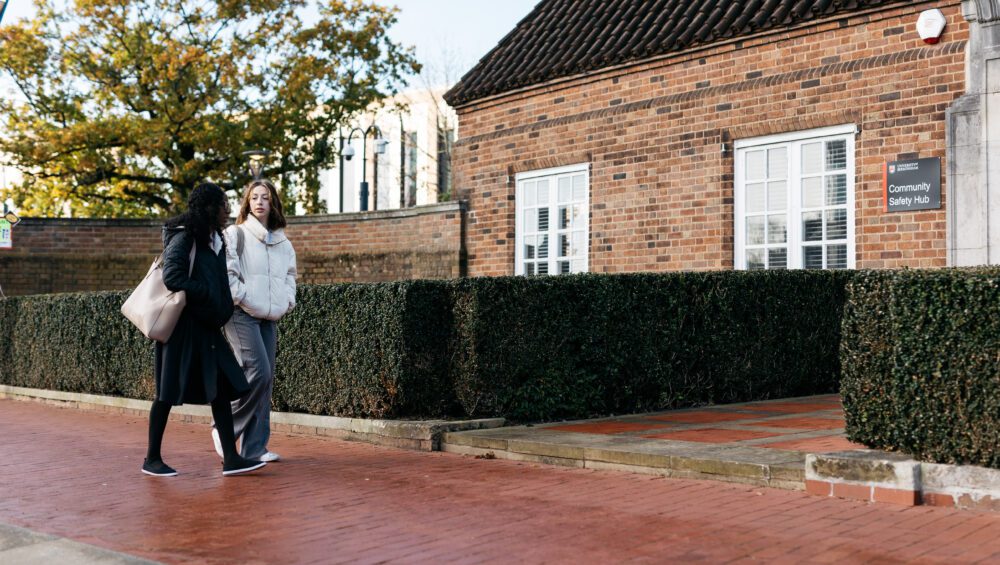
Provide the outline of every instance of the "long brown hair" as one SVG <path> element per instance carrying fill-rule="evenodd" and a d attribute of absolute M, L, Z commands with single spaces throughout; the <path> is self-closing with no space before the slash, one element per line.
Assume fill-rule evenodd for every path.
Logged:
<path fill-rule="evenodd" d="M 247 185 L 242 200 L 239 213 L 236 220 L 236 224 L 242 224 L 250 214 L 250 201 L 254 189 L 259 186 L 263 186 L 267 188 L 269 192 L 270 209 L 266 229 L 273 230 L 286 227 L 287 223 L 283 211 L 281 202 L 277 191 L 273 183 L 266 179 L 253 180 Z"/>

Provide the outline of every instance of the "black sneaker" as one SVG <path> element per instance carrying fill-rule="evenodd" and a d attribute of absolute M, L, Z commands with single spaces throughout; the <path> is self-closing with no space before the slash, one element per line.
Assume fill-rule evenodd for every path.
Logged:
<path fill-rule="evenodd" d="M 251 472 L 265 466 L 267 462 L 256 461 L 245 459 L 241 457 L 237 457 L 233 462 L 225 462 L 223 465 L 223 475 L 228 476 L 241 474 Z"/>
<path fill-rule="evenodd" d="M 164 477 L 176 476 L 178 473 L 172 468 L 167 465 L 161 460 L 150 461 L 145 458 L 142 468 L 142 473 L 153 476 Z"/>

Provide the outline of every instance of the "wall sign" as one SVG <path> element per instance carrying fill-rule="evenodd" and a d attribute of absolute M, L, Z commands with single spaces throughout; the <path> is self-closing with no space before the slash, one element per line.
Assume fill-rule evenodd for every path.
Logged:
<path fill-rule="evenodd" d="M 888 162 L 883 165 L 883 212 L 892 212 L 935 209 L 940 209 L 941 184 L 940 180 L 941 176 L 940 157 Z"/>
<path fill-rule="evenodd" d="M 4 218 L 0 218 L 0 249 L 7 249 L 12 248 L 12 228 L 11 222 Z"/>

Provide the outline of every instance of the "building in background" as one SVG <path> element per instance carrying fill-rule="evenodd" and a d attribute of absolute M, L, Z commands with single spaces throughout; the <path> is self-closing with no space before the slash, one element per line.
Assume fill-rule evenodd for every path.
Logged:
<path fill-rule="evenodd" d="M 380 112 L 373 112 L 356 123 L 366 128 L 374 122 L 387 141 L 385 154 L 376 159 L 373 154 L 374 136 L 366 137 L 367 174 L 373 193 L 366 213 L 339 213 L 339 169 L 320 171 L 321 194 L 329 214 L 290 215 L 286 232 L 296 245 L 300 282 L 314 284 L 464 277 L 463 225 L 464 205 L 450 197 L 450 145 L 454 137 L 454 114 L 441 101 L 441 91 L 414 91 L 390 100 Z M 148 269 L 149 257 L 161 252 L 161 219 L 107 219 L 57 218 L 24 218 L 15 230 L 13 248 L 0 250 L 0 286 L 7 296 L 47 293 L 131 289 Z M 356 131 L 353 139 L 354 157 L 344 166 L 344 212 L 357 212 L 362 163 L 362 136 Z M 8 184 L 16 181 L 17 169 L 0 169 Z"/>
<path fill-rule="evenodd" d="M 11 166 L 0 163 L 0 191 L 10 188 L 18 184 L 22 181 L 22 176 L 19 170 Z M 0 206 L 6 205 L 7 208 L 16 212 L 16 206 L 12 199 L 6 199 Z"/>
<path fill-rule="evenodd" d="M 469 276 L 744 269 L 941 267 L 1000 263 L 1000 169 L 988 158 L 1000 145 L 1000 70 L 1000 4 L 995 0 L 852 0 L 779 0 L 763 2 L 636 0 L 544 0 L 444 96 L 459 114 L 461 133 L 453 154 L 457 198 L 467 203 L 466 247 Z M 929 35 L 922 22 L 937 22 Z"/>
<path fill-rule="evenodd" d="M 368 210 L 388 210 L 435 203 L 448 200 L 451 196 L 451 146 L 455 138 L 457 120 L 454 112 L 442 99 L 445 88 L 434 89 L 413 89 L 386 100 L 380 107 L 362 116 L 353 123 L 353 133 L 344 130 L 345 144 L 353 148 L 354 154 L 350 160 L 344 160 L 343 187 L 341 191 L 341 171 L 336 167 L 321 171 L 321 198 L 325 200 L 328 213 L 361 211 L 360 185 L 364 173 L 369 185 Z M 383 155 L 376 152 L 378 134 L 385 142 Z M 366 136 L 364 132 L 373 124 L 379 129 Z"/>

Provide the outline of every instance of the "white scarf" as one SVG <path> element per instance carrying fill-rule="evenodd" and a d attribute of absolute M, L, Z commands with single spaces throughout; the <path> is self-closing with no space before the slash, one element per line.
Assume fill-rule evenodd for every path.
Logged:
<path fill-rule="evenodd" d="M 221 251 L 223 244 L 222 240 L 219 236 L 218 233 L 213 231 L 211 235 L 210 246 L 213 252 L 217 254 Z"/>

